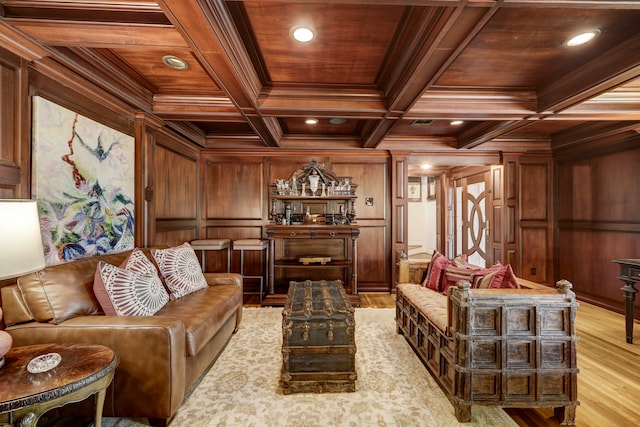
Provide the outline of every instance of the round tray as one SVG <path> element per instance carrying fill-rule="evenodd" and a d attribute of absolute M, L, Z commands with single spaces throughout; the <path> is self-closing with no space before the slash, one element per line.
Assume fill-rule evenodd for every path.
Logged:
<path fill-rule="evenodd" d="M 27 368 L 28 372 L 33 373 L 41 373 L 46 372 L 56 367 L 60 363 L 62 358 L 60 354 L 56 353 L 49 353 L 34 358 L 28 363 Z"/>

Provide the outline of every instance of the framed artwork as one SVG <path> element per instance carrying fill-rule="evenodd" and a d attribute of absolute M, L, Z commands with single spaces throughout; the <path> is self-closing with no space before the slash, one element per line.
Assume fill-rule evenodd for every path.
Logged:
<path fill-rule="evenodd" d="M 134 138 L 60 106 L 44 98 L 35 96 L 33 102 L 32 149 L 33 153 L 32 194 L 37 199 L 46 263 L 52 265 L 78 258 L 88 257 L 134 249 Z"/>
<path fill-rule="evenodd" d="M 436 198 L 436 178 L 434 177 L 428 177 L 427 184 L 427 200 L 435 200 Z"/>
<path fill-rule="evenodd" d="M 422 196 L 422 192 L 421 177 L 409 177 L 408 184 L 408 201 L 421 201 Z"/>

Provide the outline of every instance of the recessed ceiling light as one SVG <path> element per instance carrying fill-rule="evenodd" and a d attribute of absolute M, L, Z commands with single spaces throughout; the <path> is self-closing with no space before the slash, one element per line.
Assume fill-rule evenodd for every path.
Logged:
<path fill-rule="evenodd" d="M 343 118 L 332 118 L 328 121 L 332 124 L 337 125 L 346 123 L 347 120 Z"/>
<path fill-rule="evenodd" d="M 582 45 L 591 41 L 595 38 L 600 34 L 600 30 L 594 29 L 596 30 L 591 30 L 574 35 L 568 39 L 564 44 L 568 47 L 573 47 Z"/>
<path fill-rule="evenodd" d="M 298 26 L 300 27 L 295 27 L 291 29 L 291 34 L 294 39 L 299 42 L 304 43 L 309 42 L 314 39 L 316 34 L 314 28 L 309 27 Z"/>
<path fill-rule="evenodd" d="M 178 70 L 185 70 L 189 68 L 189 66 L 187 62 L 181 58 L 173 55 L 166 55 L 162 57 L 162 62 L 169 67 Z"/>
<path fill-rule="evenodd" d="M 431 169 L 432 165 L 427 163 L 425 163 L 421 165 L 421 169 L 426 170 L 427 170 Z"/>
<path fill-rule="evenodd" d="M 458 126 L 464 123 L 462 120 L 454 120 L 450 122 L 450 125 L 454 126 Z"/>
<path fill-rule="evenodd" d="M 318 119 L 312 118 L 310 118 L 305 120 L 305 123 L 310 125 L 314 125 L 318 123 Z"/>

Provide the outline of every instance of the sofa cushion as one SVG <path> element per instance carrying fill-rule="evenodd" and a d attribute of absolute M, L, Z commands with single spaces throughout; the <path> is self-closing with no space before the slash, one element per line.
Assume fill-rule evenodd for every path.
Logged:
<path fill-rule="evenodd" d="M 509 263 L 505 266 L 498 264 L 489 269 L 478 270 L 472 277 L 472 287 L 477 288 L 520 288 L 520 285 Z"/>
<path fill-rule="evenodd" d="M 185 327 L 186 355 L 195 356 L 217 333 L 224 323 L 242 307 L 242 288 L 234 284 L 219 284 L 192 293 L 182 298 L 170 301 L 156 313 L 156 316 L 168 316 L 181 320 Z"/>
<path fill-rule="evenodd" d="M 17 285 L 12 285 L 1 288 L 0 292 L 2 304 L 4 308 L 4 322 L 6 326 L 10 326 L 23 323 L 31 322 L 35 320 L 26 303 Z"/>
<path fill-rule="evenodd" d="M 203 274 L 197 257 L 193 249 L 188 242 L 176 247 L 161 250 L 155 249 L 150 251 L 157 264 L 165 284 L 171 293 L 171 297 L 176 299 L 182 297 L 198 290 L 207 288 L 208 286 Z"/>
<path fill-rule="evenodd" d="M 94 292 L 103 310 L 106 315 L 151 315 L 161 308 L 169 300 L 169 296 L 165 289 L 163 284 L 158 275 L 158 271 L 153 263 L 139 248 L 135 248 L 119 268 L 111 268 L 99 263 L 96 272 L 93 286 Z"/>
<path fill-rule="evenodd" d="M 30 311 L 38 322 L 47 322 L 58 324 L 66 320 L 79 316 L 93 315 L 102 313 L 102 309 L 93 291 L 93 284 L 96 267 L 99 261 L 104 261 L 118 266 L 129 255 L 129 251 L 126 252 L 82 259 L 46 267 L 45 269 L 21 277 L 17 279 L 18 286 Z"/>
<path fill-rule="evenodd" d="M 396 289 L 407 299 L 427 318 L 439 329 L 446 333 L 449 320 L 448 305 L 448 296 L 416 284 L 399 284 Z"/>
<path fill-rule="evenodd" d="M 480 269 L 475 269 L 464 267 L 457 267 L 450 265 L 445 268 L 444 272 L 444 276 L 442 282 L 442 290 L 443 292 L 447 291 L 449 287 L 456 286 L 457 282 L 461 280 L 465 280 L 471 283 L 473 282 L 473 276 Z"/>
<path fill-rule="evenodd" d="M 422 285 L 436 291 L 441 291 L 441 285 L 444 269 L 448 267 L 451 263 L 447 258 L 436 250 L 434 250 L 425 279 Z"/>
<path fill-rule="evenodd" d="M 94 289 L 99 300 L 106 294 L 109 301 L 103 304 L 104 313 L 108 315 L 131 316 L 146 316 L 153 315 L 169 301 L 169 297 L 157 273 L 145 274 L 137 273 L 125 268 L 120 268 L 104 262 L 99 262 L 96 271 L 94 283 Z"/>

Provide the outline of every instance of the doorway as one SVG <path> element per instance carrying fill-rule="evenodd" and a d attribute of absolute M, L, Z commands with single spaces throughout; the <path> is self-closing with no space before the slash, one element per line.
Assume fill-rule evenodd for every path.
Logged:
<path fill-rule="evenodd" d="M 490 221 L 487 207 L 490 190 L 490 172 L 486 171 L 455 180 L 455 254 L 465 253 L 468 257 L 468 261 L 472 264 L 484 267 L 491 265 L 490 252 L 488 248 L 488 241 L 490 237 Z"/>

